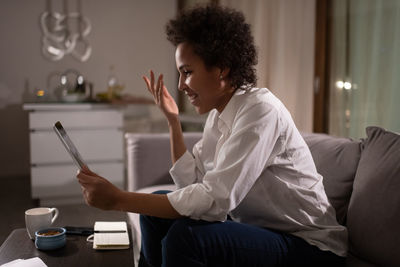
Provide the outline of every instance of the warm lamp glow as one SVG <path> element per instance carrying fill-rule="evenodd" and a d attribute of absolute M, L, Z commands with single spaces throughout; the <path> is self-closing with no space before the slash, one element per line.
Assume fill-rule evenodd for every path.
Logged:
<path fill-rule="evenodd" d="M 343 89 L 344 85 L 343 81 L 337 81 L 336 83 L 336 87 L 340 89 Z"/>
<path fill-rule="evenodd" d="M 37 96 L 39 97 L 43 97 L 45 95 L 45 91 L 43 90 L 38 90 L 36 93 Z"/>

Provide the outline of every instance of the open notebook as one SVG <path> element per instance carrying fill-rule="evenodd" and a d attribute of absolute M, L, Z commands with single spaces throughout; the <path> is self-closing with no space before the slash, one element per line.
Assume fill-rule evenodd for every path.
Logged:
<path fill-rule="evenodd" d="M 99 221 L 95 223 L 94 228 L 93 249 L 128 249 L 130 244 L 128 231 L 126 222 L 122 221 L 112 222 Z"/>

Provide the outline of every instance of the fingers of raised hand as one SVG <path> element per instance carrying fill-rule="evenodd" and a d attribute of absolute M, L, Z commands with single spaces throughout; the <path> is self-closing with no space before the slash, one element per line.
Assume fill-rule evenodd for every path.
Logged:
<path fill-rule="evenodd" d="M 154 92 L 154 84 L 155 78 L 154 73 L 151 69 L 150 71 L 150 83 L 152 91 Z"/>
<path fill-rule="evenodd" d="M 163 75 L 161 74 L 158 79 L 156 89 L 156 94 L 155 96 L 157 100 L 157 103 L 160 103 L 161 101 L 162 92 L 163 80 Z"/>
<path fill-rule="evenodd" d="M 149 78 L 145 75 L 141 77 L 144 79 L 144 80 L 149 90 L 151 91 L 151 90 L 154 86 L 154 74 L 152 70 L 150 70 L 150 73 L 149 77 L 151 78 Z"/>
<path fill-rule="evenodd" d="M 154 74 L 152 70 L 150 70 L 150 79 L 146 76 L 141 77 L 144 79 L 144 80 L 147 86 L 147 88 L 150 92 L 151 93 L 154 95 Z"/>
<path fill-rule="evenodd" d="M 150 74 L 150 80 L 148 77 L 144 76 L 143 77 L 144 80 L 150 93 L 152 94 L 157 105 L 158 104 L 159 104 L 162 99 L 161 98 L 163 91 L 164 84 L 163 83 L 163 76 L 161 73 L 157 80 L 157 82 L 155 85 L 155 76 L 153 71 L 151 69 Z"/>
<path fill-rule="evenodd" d="M 154 87 L 154 97 L 155 99 L 157 104 L 160 104 L 161 100 L 161 99 L 160 95 L 161 97 L 160 91 L 162 87 L 163 79 L 163 75 L 161 74 L 158 78 L 157 83 Z"/>
<path fill-rule="evenodd" d="M 151 89 L 150 80 L 145 76 L 141 77 L 143 78 L 146 84 L 147 88 L 150 93 L 152 93 Z"/>
<path fill-rule="evenodd" d="M 161 80 L 159 92 L 159 95 L 160 101 L 163 101 L 164 97 L 163 99 L 164 93 L 164 89 L 165 91 L 163 80 Z"/>

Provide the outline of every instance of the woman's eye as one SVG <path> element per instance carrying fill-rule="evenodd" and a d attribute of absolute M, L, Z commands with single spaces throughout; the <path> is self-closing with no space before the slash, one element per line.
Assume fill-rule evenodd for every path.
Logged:
<path fill-rule="evenodd" d="M 183 72 L 185 76 L 188 76 L 193 72 L 189 71 L 183 71 Z"/>

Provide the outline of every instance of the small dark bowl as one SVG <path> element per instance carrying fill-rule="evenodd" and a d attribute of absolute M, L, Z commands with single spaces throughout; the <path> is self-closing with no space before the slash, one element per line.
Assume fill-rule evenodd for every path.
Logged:
<path fill-rule="evenodd" d="M 35 234 L 36 239 L 35 240 L 35 247 L 41 250 L 54 250 L 62 247 L 65 246 L 66 242 L 66 229 L 61 227 L 56 227 L 52 228 L 47 228 L 36 231 Z M 60 232 L 56 234 L 48 234 L 52 232 Z"/>

